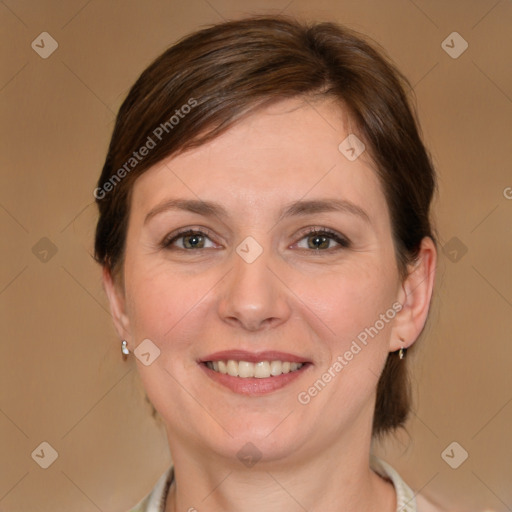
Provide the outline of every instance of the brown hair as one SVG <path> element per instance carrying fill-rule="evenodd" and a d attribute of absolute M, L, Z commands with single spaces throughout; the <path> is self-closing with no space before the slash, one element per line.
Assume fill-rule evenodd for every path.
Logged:
<path fill-rule="evenodd" d="M 295 97 L 313 98 L 334 97 L 347 111 L 374 162 L 389 207 L 397 265 L 402 280 L 407 276 L 408 267 L 417 257 L 421 241 L 425 236 L 435 240 L 429 218 L 429 210 L 435 187 L 435 172 L 420 137 L 415 115 L 405 93 L 412 91 L 407 80 L 390 62 L 383 51 L 378 51 L 360 34 L 331 22 L 307 23 L 284 16 L 254 16 L 205 28 L 182 39 L 157 58 L 139 77 L 120 108 L 98 187 L 94 192 L 99 210 L 95 244 L 95 258 L 120 280 L 133 184 L 136 178 L 162 159 L 200 145 L 222 134 L 238 120 L 259 108 L 284 99 Z M 404 424 L 410 408 L 410 396 L 405 362 L 398 359 L 397 353 L 390 353 L 378 384 L 372 435 L 379 435 Z"/>

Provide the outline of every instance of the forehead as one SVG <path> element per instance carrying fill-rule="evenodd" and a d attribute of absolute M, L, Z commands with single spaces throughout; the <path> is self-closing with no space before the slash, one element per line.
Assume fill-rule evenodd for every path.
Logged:
<path fill-rule="evenodd" d="M 134 185 L 132 200 L 134 210 L 146 211 L 156 204 L 171 197 L 183 197 L 224 202 L 235 208 L 251 205 L 271 209 L 281 203 L 303 198 L 312 199 L 319 197 L 343 197 L 363 204 L 376 215 L 381 208 L 388 209 L 370 156 L 365 150 L 355 161 L 347 158 L 345 139 L 358 133 L 350 118 L 339 104 L 330 98 L 312 102 L 301 99 L 291 99 L 279 102 L 249 115 L 212 141 L 176 156 L 165 159 L 138 178 Z"/>

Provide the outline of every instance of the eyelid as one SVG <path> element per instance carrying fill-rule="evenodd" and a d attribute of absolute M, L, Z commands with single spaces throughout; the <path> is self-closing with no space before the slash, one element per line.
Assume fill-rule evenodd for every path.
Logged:
<path fill-rule="evenodd" d="M 301 230 L 294 238 L 298 240 L 291 245 L 295 245 L 303 239 L 316 234 L 321 235 L 327 235 L 333 240 L 342 248 L 349 248 L 351 245 L 351 241 L 344 235 L 332 229 L 322 226 L 310 226 Z M 212 231 L 205 227 L 201 226 L 190 226 L 192 227 L 180 228 L 166 235 L 160 244 L 162 248 L 168 248 L 178 239 L 188 234 L 193 234 L 198 233 L 206 236 L 209 240 L 218 245 L 218 242 L 215 241 L 215 236 Z M 302 249 L 300 250 L 305 250 L 309 252 L 330 252 L 338 248 L 334 248 L 317 250 L 311 249 Z M 192 252 L 190 250 L 184 249 L 188 252 Z M 180 247 L 176 247 L 176 249 L 181 249 Z"/>
<path fill-rule="evenodd" d="M 199 233 L 204 235 L 214 243 L 219 244 L 214 240 L 215 236 L 212 231 L 205 227 L 201 226 L 190 226 L 192 227 L 180 228 L 166 235 L 160 244 L 161 248 L 167 248 L 171 247 L 172 243 L 178 239 L 188 234 Z M 181 249 L 180 247 L 176 247 L 176 249 Z"/>
<path fill-rule="evenodd" d="M 317 234 L 322 235 L 328 235 L 332 239 L 338 243 L 340 247 L 345 248 L 349 248 L 351 245 L 351 241 L 344 235 L 332 229 L 326 227 L 320 226 L 313 226 L 304 229 L 295 236 L 299 237 L 298 241 L 293 244 L 294 245 L 303 239 L 303 238 Z M 332 248 L 331 249 L 321 250 L 316 251 L 318 252 L 329 252 L 337 248 Z M 315 250 L 310 249 L 309 251 L 315 252 Z"/>

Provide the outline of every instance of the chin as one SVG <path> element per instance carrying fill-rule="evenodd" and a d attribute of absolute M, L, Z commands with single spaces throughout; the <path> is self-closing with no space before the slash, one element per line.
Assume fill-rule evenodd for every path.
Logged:
<path fill-rule="evenodd" d="M 217 456 L 231 460 L 237 460 L 243 463 L 246 457 L 263 462 L 274 462 L 286 459 L 297 452 L 304 443 L 308 437 L 304 431 L 304 424 L 298 425 L 297 420 L 291 413 L 289 420 L 283 420 L 292 409 L 287 410 L 286 414 L 271 414 L 244 410 L 239 408 L 237 417 L 216 416 L 216 421 L 211 418 L 207 421 L 204 416 L 196 419 L 198 420 L 184 429 L 181 425 L 179 437 L 185 436 L 194 447 L 200 446 L 202 454 L 206 450 Z"/>

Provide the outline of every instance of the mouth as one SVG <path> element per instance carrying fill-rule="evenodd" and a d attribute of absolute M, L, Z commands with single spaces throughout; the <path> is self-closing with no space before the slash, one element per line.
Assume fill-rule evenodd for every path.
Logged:
<path fill-rule="evenodd" d="M 295 355 L 278 352 L 266 352 L 252 353 L 240 350 L 219 352 L 210 355 L 199 361 L 200 365 L 209 377 L 218 383 L 236 393 L 247 395 L 260 395 L 272 392 L 287 385 L 300 376 L 312 363 L 308 360 Z"/>
<path fill-rule="evenodd" d="M 293 362 L 277 360 L 267 361 L 259 361 L 255 363 L 247 361 L 238 361 L 230 359 L 231 360 L 206 361 L 205 363 L 208 368 L 216 372 L 234 377 L 244 378 L 269 378 L 278 376 L 299 370 L 305 364 Z"/>

